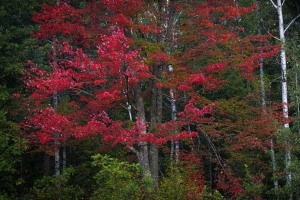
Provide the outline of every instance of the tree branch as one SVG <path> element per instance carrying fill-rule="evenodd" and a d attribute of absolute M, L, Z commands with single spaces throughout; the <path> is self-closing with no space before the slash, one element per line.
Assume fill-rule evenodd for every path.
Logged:
<path fill-rule="evenodd" d="M 277 9 L 277 5 L 272 1 L 274 0 L 270 0 L 270 1 L 275 8 Z"/>
<path fill-rule="evenodd" d="M 89 95 L 93 97 L 94 97 L 94 95 L 90 93 L 85 91 L 78 88 L 73 88 L 74 90 L 78 90 L 79 92 L 75 94 L 79 95 L 80 93 L 84 93 Z"/>
<path fill-rule="evenodd" d="M 138 153 L 136 149 L 131 146 L 127 147 L 134 153 L 137 155 L 138 155 Z"/>
<path fill-rule="evenodd" d="M 283 0 L 282 7 L 284 5 L 285 1 L 286 0 Z"/>
<path fill-rule="evenodd" d="M 207 134 L 206 132 L 202 131 L 201 131 L 207 140 L 211 148 L 211 149 L 215 155 L 217 160 L 224 171 L 223 165 L 224 167 L 224 163 L 221 158 L 221 157 L 218 152 L 215 146 L 208 135 Z"/>
<path fill-rule="evenodd" d="M 288 28 L 293 24 L 298 17 L 300 17 L 300 14 L 294 18 L 288 25 L 285 29 L 284 32 L 285 33 Z"/>
<path fill-rule="evenodd" d="M 262 25 L 264 29 L 268 34 L 272 35 L 272 37 L 279 41 L 281 41 L 280 38 L 276 37 L 270 33 L 268 29 L 264 26 L 264 23 L 262 23 Z M 263 22 L 263 21 L 262 20 L 262 22 Z"/>

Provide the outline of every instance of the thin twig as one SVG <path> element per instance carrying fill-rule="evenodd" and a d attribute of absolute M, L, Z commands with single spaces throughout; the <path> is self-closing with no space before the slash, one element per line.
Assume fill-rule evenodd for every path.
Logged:
<path fill-rule="evenodd" d="M 294 18 L 288 25 L 285 29 L 284 32 L 284 34 L 289 27 L 290 27 L 292 23 L 294 23 L 295 20 L 299 17 L 300 17 L 300 14 Z"/>

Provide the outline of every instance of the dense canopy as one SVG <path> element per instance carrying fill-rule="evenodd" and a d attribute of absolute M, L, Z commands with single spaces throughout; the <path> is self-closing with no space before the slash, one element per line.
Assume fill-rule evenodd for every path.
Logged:
<path fill-rule="evenodd" d="M 0 66 L 2 70 L 0 77 L 0 137 L 1 145 L 0 173 L 3 184 L 0 188 L 0 199 L 252 199 L 299 199 L 299 117 L 298 66 L 300 56 L 298 46 L 300 4 L 289 0 L 285 2 L 268 0 L 258 2 L 250 0 L 231 1 L 215 0 L 188 1 L 162 0 L 157 1 L 143 0 L 64 1 L 60 0 L 51 1 L 35 0 L 25 1 L 1 1 L 0 20 L 1 53 Z"/>

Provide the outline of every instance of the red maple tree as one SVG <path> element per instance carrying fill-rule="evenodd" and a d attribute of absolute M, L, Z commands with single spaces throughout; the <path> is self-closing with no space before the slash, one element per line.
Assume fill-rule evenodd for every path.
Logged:
<path fill-rule="evenodd" d="M 153 178 L 157 179 L 157 147 L 171 140 L 175 141 L 192 138 L 198 136 L 198 125 L 213 121 L 214 102 L 204 105 L 198 93 L 199 88 L 206 90 L 217 90 L 226 80 L 222 80 L 222 74 L 229 70 L 238 70 L 246 78 L 250 79 L 255 68 L 259 66 L 259 57 L 267 58 L 277 53 L 278 47 L 258 45 L 266 40 L 271 36 L 256 36 L 240 37 L 239 32 L 243 28 L 235 25 L 236 20 L 254 9 L 255 5 L 248 7 L 240 7 L 233 1 L 194 1 L 182 3 L 171 3 L 166 0 L 159 3 L 137 0 L 107 1 L 92 1 L 86 4 L 84 8 L 75 8 L 64 2 L 53 6 L 43 5 L 43 12 L 34 14 L 33 20 L 40 24 L 40 30 L 32 35 L 40 39 L 52 40 L 52 51 L 48 53 L 50 69 L 42 69 L 30 61 L 24 79 L 31 94 L 30 98 L 35 100 L 35 108 L 33 114 L 27 117 L 24 128 L 31 131 L 30 137 L 43 145 L 48 145 L 57 141 L 61 144 L 71 138 L 79 139 L 89 135 L 101 134 L 104 142 L 108 142 L 112 145 L 123 144 L 135 153 L 141 165 Z M 171 89 L 174 93 L 174 100 L 178 100 L 181 109 L 175 120 L 163 115 L 169 109 L 162 106 L 163 93 L 168 94 Z M 53 106 L 46 106 L 50 99 L 67 93 L 71 98 L 68 107 L 73 112 L 65 113 L 60 112 Z M 113 111 L 121 113 L 129 113 L 129 119 L 135 122 L 129 126 L 122 117 L 108 115 Z M 186 127 L 191 125 L 195 128 L 189 131 Z M 149 149 L 156 152 L 148 154 Z M 184 101 L 180 100 L 185 95 Z"/>

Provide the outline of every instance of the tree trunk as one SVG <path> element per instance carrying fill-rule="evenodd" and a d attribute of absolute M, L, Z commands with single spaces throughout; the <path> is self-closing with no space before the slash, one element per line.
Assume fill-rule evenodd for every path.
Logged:
<path fill-rule="evenodd" d="M 141 142 L 140 144 L 139 142 L 138 148 L 136 152 L 139 162 L 139 163 L 144 170 L 144 176 L 151 175 L 149 161 L 148 154 L 148 150 L 147 143 L 145 142 Z M 136 114 L 136 118 L 144 123 L 146 122 L 145 117 L 144 103 L 142 95 L 141 88 L 139 84 L 136 84 L 133 89 L 134 89 L 134 95 L 136 106 L 137 113 Z M 146 134 L 146 130 L 141 130 L 141 134 Z"/>
<path fill-rule="evenodd" d="M 55 139 L 54 143 L 55 161 L 55 174 L 57 178 L 60 174 L 60 160 L 59 141 Z M 56 44 L 55 40 L 53 40 L 52 49 L 53 57 L 54 69 L 55 71 L 57 61 L 56 60 Z M 57 92 L 58 91 L 54 91 L 53 96 L 53 108 L 56 109 L 58 105 L 58 96 Z M 54 136 L 54 138 L 59 136 L 59 133 L 55 133 Z M 56 87 L 55 85 L 54 87 Z M 56 90 L 56 88 L 54 89 Z"/>
<path fill-rule="evenodd" d="M 299 97 L 300 96 L 296 95 L 297 112 L 297 116 L 299 119 L 300 115 L 300 106 Z M 298 94 L 298 70 L 295 74 L 295 87 Z M 300 136 L 300 126 L 298 129 L 298 136 Z"/>
<path fill-rule="evenodd" d="M 264 59 L 262 58 L 260 58 L 260 74 L 261 92 L 261 102 L 263 113 L 264 114 L 266 114 L 266 95 L 264 77 Z M 270 140 L 270 147 L 271 159 L 273 174 L 273 176 L 276 171 L 276 162 L 274 148 L 273 142 L 273 138 L 271 139 Z M 275 198 L 278 199 L 278 182 L 277 177 L 276 179 L 274 175 L 273 185 L 274 183 L 274 188 Z M 259 27 L 260 25 L 260 23 L 258 23 L 258 34 L 261 35 L 261 31 Z M 258 7 L 257 8 L 257 15 L 258 13 Z M 258 5 L 258 2 L 256 2 L 257 4 Z M 262 51 L 261 52 L 262 54 Z"/>
<path fill-rule="evenodd" d="M 49 176 L 50 174 L 50 156 L 45 152 L 43 152 L 43 170 L 44 176 Z"/>
<path fill-rule="evenodd" d="M 57 148 L 58 142 L 59 141 L 55 140 L 55 147 L 56 145 L 55 150 L 55 175 L 58 177 L 60 174 L 60 154 L 59 156 L 60 152 L 58 146 Z"/>
<path fill-rule="evenodd" d="M 151 127 L 155 127 L 157 123 L 161 123 L 162 121 L 162 90 L 161 88 L 156 86 L 156 80 L 153 80 L 152 86 L 151 89 L 151 106 L 150 110 L 151 110 L 150 116 L 151 130 L 155 130 Z M 151 174 L 154 182 L 154 186 L 155 192 L 158 188 L 158 169 L 159 171 L 158 162 L 158 147 L 154 144 L 150 144 L 150 148 L 149 157 Z M 158 64 L 154 65 L 153 66 L 153 73 L 156 79 L 159 81 L 161 80 L 161 74 L 160 69 L 161 71 L 161 66 Z"/>
<path fill-rule="evenodd" d="M 171 110 L 171 118 L 172 120 L 176 120 L 178 118 L 176 117 L 177 113 L 176 102 L 173 89 L 171 88 L 169 91 L 170 96 Z M 174 142 L 172 139 L 171 144 L 171 154 L 170 156 L 172 160 L 173 158 L 174 150 L 175 152 L 175 159 L 176 163 L 178 163 L 179 157 L 179 141 Z M 173 69 L 172 65 L 170 65 L 169 64 L 168 69 L 171 73 L 173 70 Z"/>
<path fill-rule="evenodd" d="M 66 161 L 67 157 L 66 148 L 66 144 L 64 141 L 63 148 L 63 164 L 62 168 L 63 166 L 62 170 L 64 171 L 66 168 Z"/>
<path fill-rule="evenodd" d="M 297 92 L 296 96 L 297 112 L 297 116 L 299 119 L 300 115 L 300 106 L 299 102 L 298 89 L 298 69 L 295 74 L 295 88 Z M 299 199 L 300 195 L 299 186 L 298 189 L 296 191 L 296 199 Z M 298 138 L 300 135 L 300 127 L 298 127 Z M 297 63 L 296 66 L 298 66 Z"/>
<path fill-rule="evenodd" d="M 261 101 L 263 112 L 263 114 L 266 114 L 266 108 L 265 91 L 264 75 L 263 66 L 263 58 L 260 58 L 260 73 L 261 91 Z M 270 139 L 270 147 L 271 159 L 273 174 L 275 173 L 276 169 L 276 163 L 275 154 L 274 150 L 273 139 Z M 275 192 L 275 198 L 278 199 L 278 182 L 276 178 L 275 177 L 273 181 Z M 260 35 L 260 31 L 259 29 L 259 33 Z"/>
<path fill-rule="evenodd" d="M 281 49 L 280 50 L 281 66 L 282 74 L 282 98 L 283 112 L 283 116 L 285 121 L 284 124 L 284 128 L 289 129 L 288 114 L 288 98 L 287 81 L 286 56 L 285 43 L 284 26 L 282 8 L 282 4 L 281 0 L 277 0 L 277 9 L 279 21 L 279 30 L 280 38 L 282 45 Z M 291 152 L 289 148 L 289 141 L 288 137 L 285 142 L 286 144 L 286 152 L 285 156 L 286 166 L 286 181 L 287 185 L 291 186 L 292 176 L 290 169 L 289 170 L 291 163 Z"/>
<path fill-rule="evenodd" d="M 286 60 L 285 39 L 285 33 L 283 16 L 282 9 L 283 4 L 281 0 L 277 0 L 277 4 L 274 3 L 273 0 L 269 0 L 276 9 L 277 9 L 278 17 L 278 26 L 280 38 L 282 46 L 280 50 L 281 70 L 282 75 L 281 76 L 282 82 L 281 80 L 282 88 L 282 109 L 284 121 L 284 127 L 285 129 L 289 129 L 289 124 L 288 117 L 289 117 L 288 110 L 288 99 L 287 78 L 287 68 L 286 70 L 287 64 Z M 290 144 L 289 143 L 289 136 L 287 136 L 284 142 L 286 147 L 285 150 L 285 157 L 286 179 L 286 184 L 291 187 L 292 179 L 292 174 L 290 170 L 291 160 L 291 152 L 289 148 Z M 289 199 L 291 200 L 292 198 L 292 194 L 291 194 Z"/>

